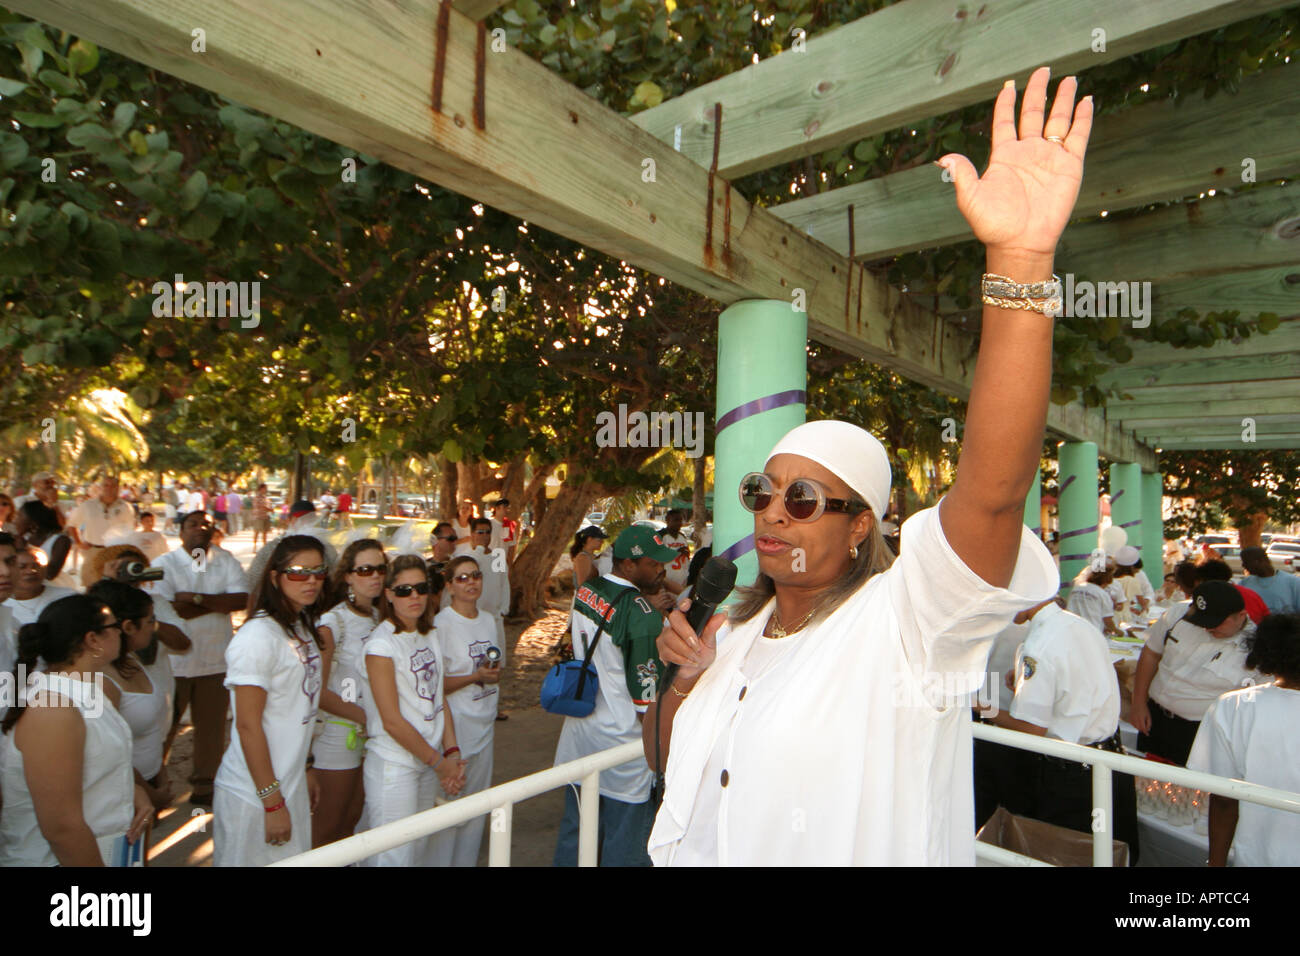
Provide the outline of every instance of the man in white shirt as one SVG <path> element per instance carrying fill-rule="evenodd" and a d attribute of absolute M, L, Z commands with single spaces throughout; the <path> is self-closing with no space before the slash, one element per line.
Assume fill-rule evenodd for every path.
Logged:
<path fill-rule="evenodd" d="M 182 515 L 196 511 L 205 512 L 206 508 L 203 493 L 196 484 L 188 492 L 184 497 L 183 505 L 181 510 Z"/>
<path fill-rule="evenodd" d="M 1195 588 L 1190 610 L 1164 634 L 1149 634 L 1136 668 L 1129 721 L 1140 730 L 1137 747 L 1184 766 L 1205 712 L 1220 695 L 1257 682 L 1258 675 L 1246 665 L 1247 643 L 1254 631 L 1239 590 L 1227 581 L 1206 581 Z"/>
<path fill-rule="evenodd" d="M 16 561 L 17 553 L 14 538 L 8 533 L 0 532 L 0 673 L 13 673 L 17 658 L 16 635 L 17 629 L 13 622 L 12 611 L 6 604 L 12 594 L 16 573 Z M 0 718 L 7 709 L 4 701 L 0 699 Z"/>
<path fill-rule="evenodd" d="M 168 749 L 187 705 L 190 709 L 194 732 L 194 748 L 191 803 L 211 807 L 214 779 L 221 759 L 229 697 L 225 685 L 225 650 L 233 635 L 231 613 L 246 608 L 249 586 L 243 570 L 230 553 L 221 548 L 210 548 L 214 525 L 202 510 L 184 516 L 180 527 L 181 545 L 161 557 L 155 564 L 164 569 L 164 578 L 156 584 L 155 593 L 168 600 L 185 623 L 193 645 L 185 654 L 173 655 L 171 663 L 176 676 L 174 716 Z"/>
<path fill-rule="evenodd" d="M 510 585 L 504 550 L 489 548 L 493 526 L 488 518 L 475 518 L 470 520 L 471 545 L 456 548 L 455 555 L 468 554 L 475 558 L 483 574 L 483 588 L 477 603 L 479 610 L 492 615 L 497 631 L 499 646 L 505 647 L 504 617 L 509 613 L 511 598 Z"/>
<path fill-rule="evenodd" d="M 662 616 L 640 592 L 655 582 L 676 554 L 650 526 L 634 525 L 621 532 L 614 545 L 614 572 L 584 584 L 576 593 L 572 615 L 574 657 L 585 658 L 590 651 L 598 677 L 595 711 L 585 717 L 566 717 L 555 753 L 556 766 L 618 745 L 642 739 L 641 719 L 654 696 L 661 666 L 653 645 L 662 627 Z M 654 808 L 650 796 L 653 777 L 645 757 L 641 757 L 600 773 L 600 863 L 605 866 L 649 866 L 646 844 L 653 821 Z M 574 866 L 577 862 L 579 817 L 577 799 L 572 788 L 566 788 L 566 806 L 554 858 L 555 866 Z"/>
<path fill-rule="evenodd" d="M 1206 712 L 1188 759 L 1188 768 L 1291 792 L 1300 792 L 1300 760 L 1296 759 L 1296 729 L 1300 720 L 1300 614 L 1272 614 L 1259 624 L 1246 664 L 1275 682 L 1226 693 L 1214 702 Z M 1209 866 L 1226 866 L 1229 847 L 1235 847 L 1237 866 L 1300 866 L 1300 815 L 1212 794 L 1209 817 Z"/>
<path fill-rule="evenodd" d="M 131 505 L 119 497 L 119 482 L 117 476 L 106 476 L 99 482 L 99 494 L 78 504 L 68 516 L 67 528 L 79 548 L 85 551 L 106 546 L 110 543 L 107 539 L 117 533 L 130 533 L 135 527 L 135 512 Z"/>
<path fill-rule="evenodd" d="M 1093 625 L 1102 633 L 1107 635 L 1120 633 L 1115 621 L 1115 602 L 1108 590 L 1113 581 L 1113 569 L 1108 565 L 1095 565 L 1085 573 L 1085 580 L 1072 588 L 1067 603 L 1067 610 Z"/>
<path fill-rule="evenodd" d="M 691 541 L 681 530 L 684 518 L 683 511 L 674 508 L 665 515 L 665 528 L 659 532 L 659 538 L 664 544 L 677 550 L 677 556 L 665 568 L 665 587 L 672 595 L 679 595 L 686 585 L 691 554 L 690 547 Z"/>
<path fill-rule="evenodd" d="M 1014 694 L 1009 711 L 998 710 L 990 719 L 996 726 L 1122 754 L 1117 734 L 1120 705 L 1118 678 L 1104 637 L 1087 622 L 1048 599 L 1016 615 L 1016 622 L 1029 622 L 1029 632 L 1015 659 Z M 1089 768 L 1068 760 L 1026 752 L 1020 762 L 1023 809 L 1011 811 L 1085 833 L 1091 832 L 1093 813 Z M 1135 782 L 1130 775 L 1115 773 L 1112 778 L 1113 832 L 1116 838 L 1129 845 L 1131 863 L 1136 863 L 1138 852 Z"/>
<path fill-rule="evenodd" d="M 53 474 L 47 471 L 37 472 L 33 477 L 29 493 L 18 497 L 14 499 L 14 510 L 20 509 L 26 501 L 37 500 L 54 510 L 61 524 L 66 520 L 66 516 L 59 503 L 59 496 L 57 482 Z"/>

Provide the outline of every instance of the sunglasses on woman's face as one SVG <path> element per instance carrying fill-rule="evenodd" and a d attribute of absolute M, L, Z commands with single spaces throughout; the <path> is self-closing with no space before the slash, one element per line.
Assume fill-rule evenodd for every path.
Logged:
<path fill-rule="evenodd" d="M 456 583 L 464 584 L 470 581 L 475 581 L 483 579 L 483 572 L 477 571 L 459 574 L 455 575 L 453 579 Z"/>
<path fill-rule="evenodd" d="M 311 567 L 295 566 L 286 567 L 281 573 L 289 582 L 302 583 L 313 577 L 322 579 L 327 576 L 328 570 L 325 565 Z"/>
<path fill-rule="evenodd" d="M 426 595 L 430 593 L 431 587 L 428 582 L 396 585 L 390 589 L 395 596 L 402 598 L 408 597 L 413 593 L 422 595 Z"/>
<path fill-rule="evenodd" d="M 808 522 L 814 521 L 824 513 L 840 513 L 853 515 L 870 509 L 865 503 L 845 499 L 829 498 L 816 480 L 800 478 L 790 482 L 786 487 L 783 500 L 786 512 L 793 521 Z M 753 514 L 761 513 L 769 507 L 774 497 L 774 486 L 771 479 L 764 473 L 754 472 L 741 479 L 739 494 L 742 505 Z"/>
<path fill-rule="evenodd" d="M 363 565 L 352 568 L 351 573 L 364 577 L 370 577 L 377 573 L 385 573 L 387 569 L 386 563 L 376 565 Z"/>

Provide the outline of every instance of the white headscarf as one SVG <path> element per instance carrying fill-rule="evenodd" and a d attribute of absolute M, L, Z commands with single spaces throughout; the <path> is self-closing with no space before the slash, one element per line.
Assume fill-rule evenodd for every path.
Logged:
<path fill-rule="evenodd" d="M 887 454 L 882 443 L 862 428 L 843 421 L 823 420 L 799 425 L 782 437 L 769 455 L 768 460 L 780 454 L 792 454 L 808 458 L 831 471 L 867 502 L 876 516 L 882 519 L 887 509 L 892 478 Z"/>

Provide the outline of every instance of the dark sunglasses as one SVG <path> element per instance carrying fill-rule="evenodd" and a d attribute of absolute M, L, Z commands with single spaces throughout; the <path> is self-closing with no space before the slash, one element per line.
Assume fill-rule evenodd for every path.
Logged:
<path fill-rule="evenodd" d="M 313 577 L 323 579 L 328 575 L 328 569 L 324 564 L 315 567 L 291 566 L 286 568 L 281 572 L 288 581 L 302 583 Z"/>
<path fill-rule="evenodd" d="M 453 542 L 458 539 L 453 535 L 434 535 L 433 537 L 438 540 Z"/>
<path fill-rule="evenodd" d="M 813 522 L 824 513 L 840 513 L 853 515 L 870 509 L 865 503 L 851 500 L 827 497 L 821 485 L 811 479 L 800 478 L 788 483 L 784 495 L 784 507 L 791 519 L 800 522 Z M 754 472 L 743 477 L 740 484 L 739 493 L 742 506 L 752 513 L 761 513 L 769 507 L 774 497 L 774 487 L 770 478 L 764 473 Z"/>
<path fill-rule="evenodd" d="M 472 534 L 479 535 L 481 534 L 486 535 L 491 535 L 491 529 L 484 529 L 480 528 L 473 531 Z"/>
<path fill-rule="evenodd" d="M 483 577 L 483 572 L 482 574 L 482 570 L 454 575 L 453 581 L 457 583 L 465 583 L 474 580 L 481 580 Z"/>
<path fill-rule="evenodd" d="M 94 633 L 100 633 L 105 631 L 114 630 L 118 631 L 120 633 L 123 629 L 120 621 L 119 621 L 104 625 L 98 628 L 94 629 Z"/>
<path fill-rule="evenodd" d="M 368 577 L 372 576 L 376 573 L 385 573 L 387 568 L 387 564 L 380 564 L 378 565 L 363 565 L 352 568 L 351 573 L 364 577 Z"/>
<path fill-rule="evenodd" d="M 403 598 L 409 597 L 413 593 L 422 595 L 426 595 L 430 593 L 431 587 L 428 582 L 412 583 L 393 586 L 390 590 L 398 597 Z"/>

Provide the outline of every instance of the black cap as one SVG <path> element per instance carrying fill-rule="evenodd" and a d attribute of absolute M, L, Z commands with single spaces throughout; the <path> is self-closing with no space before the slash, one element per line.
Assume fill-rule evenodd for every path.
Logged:
<path fill-rule="evenodd" d="M 299 499 L 292 504 L 289 511 L 289 515 L 301 515 L 315 512 L 315 508 L 311 501 L 303 499 Z"/>
<path fill-rule="evenodd" d="M 581 529 L 579 535 L 585 538 L 589 538 L 608 539 L 608 534 L 602 528 L 592 525 Z"/>
<path fill-rule="evenodd" d="M 1245 602 L 1240 592 L 1234 584 L 1222 581 L 1206 581 L 1195 588 L 1192 598 L 1192 604 L 1188 614 L 1183 618 L 1189 623 L 1207 629 L 1216 627 L 1231 615 L 1245 609 Z"/>

